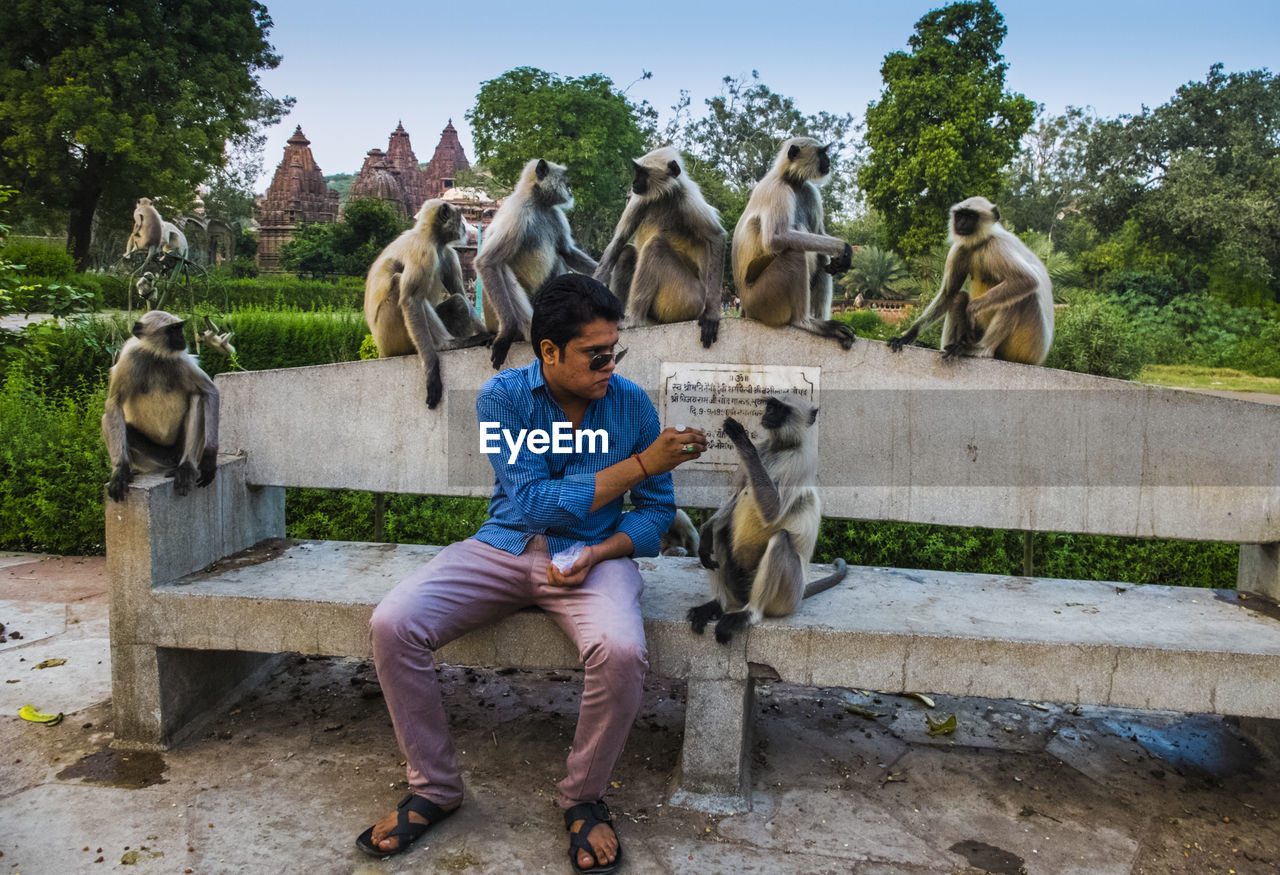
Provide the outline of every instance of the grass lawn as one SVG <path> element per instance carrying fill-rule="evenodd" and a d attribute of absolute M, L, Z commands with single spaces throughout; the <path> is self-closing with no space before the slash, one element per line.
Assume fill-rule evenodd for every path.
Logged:
<path fill-rule="evenodd" d="M 1232 369 L 1190 366 L 1149 365 L 1142 369 L 1137 379 L 1140 382 L 1172 387 L 1280 394 L 1280 378 L 1260 377 Z"/>

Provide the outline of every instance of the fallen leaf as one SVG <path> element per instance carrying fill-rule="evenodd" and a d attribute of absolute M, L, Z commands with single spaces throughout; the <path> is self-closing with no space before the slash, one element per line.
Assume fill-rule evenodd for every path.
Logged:
<path fill-rule="evenodd" d="M 1018 704 L 1026 706 L 1043 712 L 1047 712 L 1051 710 L 1050 708 L 1044 705 L 1027 701 L 1020 701 Z"/>
<path fill-rule="evenodd" d="M 849 713 L 869 719 L 876 719 L 884 715 L 880 712 L 877 712 L 864 706 L 855 704 L 845 704 L 845 710 Z"/>
<path fill-rule="evenodd" d="M 931 736 L 937 736 L 950 734 L 955 732 L 957 728 L 957 721 L 955 713 L 942 720 L 935 721 L 928 714 L 924 715 L 928 726 L 928 734 Z"/>
<path fill-rule="evenodd" d="M 908 692 L 901 694 L 905 697 L 917 699 L 927 707 L 932 708 L 936 707 L 935 701 L 925 694 L 917 692 Z"/>
<path fill-rule="evenodd" d="M 39 669 L 43 669 L 60 666 L 67 662 L 66 658 L 51 658 L 43 661 L 34 666 L 32 670 Z"/>

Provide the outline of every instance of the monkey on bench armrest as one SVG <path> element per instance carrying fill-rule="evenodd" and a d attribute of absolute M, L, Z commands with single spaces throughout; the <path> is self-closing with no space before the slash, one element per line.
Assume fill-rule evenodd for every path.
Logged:
<path fill-rule="evenodd" d="M 755 447 L 743 426 L 732 418 L 725 419 L 723 429 L 737 450 L 741 461 L 734 495 L 703 525 L 699 550 L 700 562 L 711 571 L 713 599 L 689 610 L 687 616 L 695 633 L 701 634 L 709 622 L 716 619 L 715 640 L 726 645 L 735 633 L 767 616 L 778 617 L 793 614 L 802 600 L 832 587 L 843 579 L 848 569 L 844 559 L 836 559 L 834 573 L 805 586 L 805 567 L 812 557 L 821 521 L 821 500 L 817 489 L 818 457 L 814 424 L 819 409 L 798 393 L 789 393 L 768 397 L 761 425 L 768 433 L 761 451 Z"/>
<path fill-rule="evenodd" d="M 215 478 L 218 440 L 218 393 L 213 382 L 187 351 L 182 320 L 166 311 L 152 310 L 133 325 L 133 336 L 124 344 L 116 364 L 111 368 L 102 426 L 103 435 L 114 470 L 106 491 L 112 500 L 120 503 L 135 473 L 164 473 L 174 477 L 176 494 L 187 495 L 193 485 L 206 486 Z"/>

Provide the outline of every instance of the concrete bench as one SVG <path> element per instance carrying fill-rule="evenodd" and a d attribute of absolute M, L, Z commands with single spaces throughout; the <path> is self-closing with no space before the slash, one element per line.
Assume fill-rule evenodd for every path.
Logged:
<path fill-rule="evenodd" d="M 1238 591 L 853 567 L 843 585 L 808 602 L 791 618 L 764 621 L 726 647 L 689 631 L 684 611 L 706 598 L 707 581 L 695 558 L 641 559 L 647 589 L 642 602 L 652 671 L 688 681 L 686 723 L 676 801 L 708 808 L 740 808 L 748 794 L 754 683 L 761 677 L 808 684 L 1280 717 L 1280 616 L 1271 600 L 1280 594 L 1280 408 L 988 360 L 943 364 L 936 352 L 914 348 L 894 356 L 880 343 L 859 340 L 851 352 L 803 334 L 730 319 L 713 350 L 703 350 L 688 324 L 624 332 L 625 375 L 659 395 L 663 363 L 799 364 L 821 378 L 820 450 L 824 463 L 824 514 L 833 517 L 1241 543 Z M 124 503 L 106 507 L 116 743 L 129 748 L 178 743 L 206 713 L 282 652 L 367 657 L 371 609 L 395 583 L 439 547 L 284 540 L 284 486 L 303 486 L 427 494 L 488 496 L 492 473 L 479 448 L 473 392 L 490 373 L 486 349 L 445 353 L 445 403 L 427 412 L 422 368 L 414 357 L 222 376 L 223 454 L 215 484 L 179 499 L 161 477 L 139 477 Z M 439 656 L 448 663 L 534 669 L 577 666 L 576 654 L 550 620 L 538 612 L 524 612 L 449 645 Z M 723 473 L 677 470 L 677 500 L 684 506 L 715 507 L 728 495 Z"/>

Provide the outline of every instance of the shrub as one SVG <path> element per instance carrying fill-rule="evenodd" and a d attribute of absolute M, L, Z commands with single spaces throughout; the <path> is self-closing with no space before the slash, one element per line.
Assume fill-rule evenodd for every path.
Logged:
<path fill-rule="evenodd" d="M 857 336 L 882 340 L 891 335 L 886 324 L 877 312 L 870 310 L 850 310 L 833 317 L 837 320 L 849 325 Z"/>
<path fill-rule="evenodd" d="M 384 539 L 389 542 L 445 545 L 470 537 L 487 518 L 487 501 L 475 498 L 391 494 L 386 496 L 384 518 Z M 290 537 L 338 540 L 368 541 L 374 538 L 374 493 L 348 490 L 290 489 L 286 493 L 287 532 Z"/>
<path fill-rule="evenodd" d="M 43 394 L 19 367 L 8 371 L 0 392 L 0 549 L 98 555 L 104 551 L 104 485 L 110 473 L 109 461 L 100 436 L 100 424 L 106 392 L 102 383 L 82 397 Z"/>
<path fill-rule="evenodd" d="M 355 311 L 332 311 L 306 312 L 295 309 L 278 311 L 245 308 L 220 319 L 217 324 L 222 331 L 234 331 L 232 342 L 237 351 L 236 360 L 242 370 L 256 370 L 294 367 L 358 360 L 361 345 L 368 332 L 362 313 Z M 202 368 L 211 375 L 233 369 L 233 365 L 227 358 L 202 346 L 199 359 Z"/>
<path fill-rule="evenodd" d="M 52 281 L 61 281 L 69 279 L 75 272 L 75 260 L 65 249 L 32 241 L 12 241 L 3 246 L 4 258 L 17 265 L 25 265 L 28 276 L 46 278 Z"/>
<path fill-rule="evenodd" d="M 1077 294 L 1065 311 L 1056 315 L 1055 334 L 1045 366 L 1114 378 L 1129 379 L 1136 377 L 1145 362 L 1146 355 L 1133 326 L 1132 316 L 1110 298 L 1088 293 Z"/>
<path fill-rule="evenodd" d="M 1234 589 L 1238 562 L 1238 546 L 1234 544 L 1046 533 L 1033 534 L 1034 574 L 1045 577 Z M 1005 575 L 1022 575 L 1023 532 L 891 522 L 825 520 L 822 526 L 814 560 L 827 563 L 840 556 L 851 564 Z"/>

